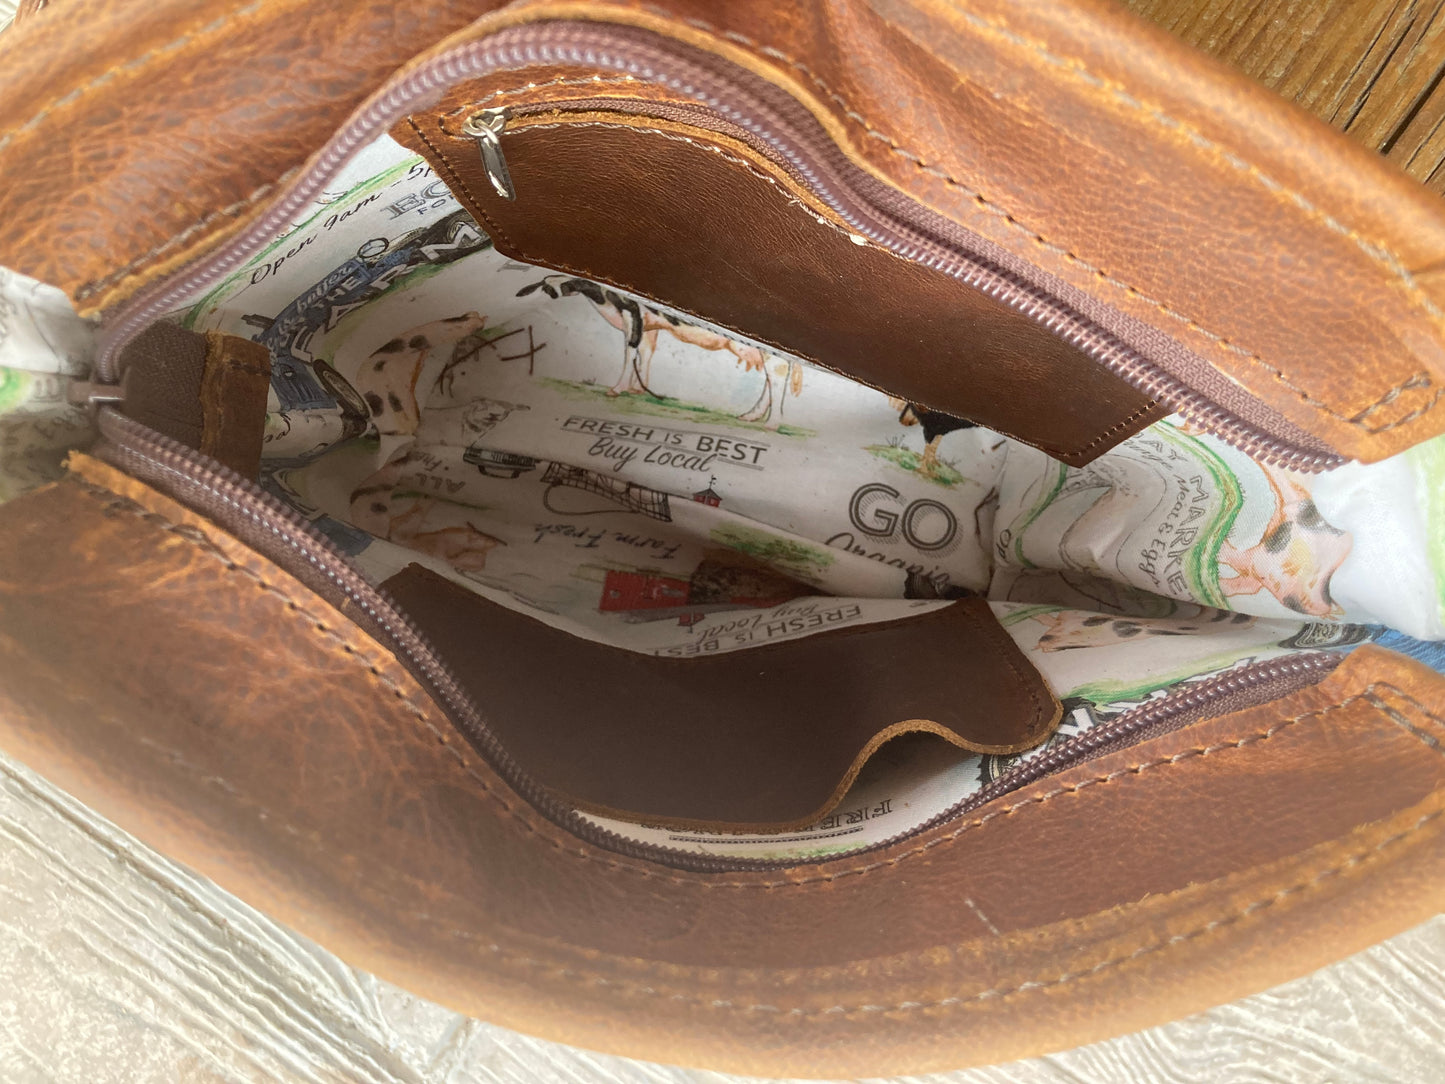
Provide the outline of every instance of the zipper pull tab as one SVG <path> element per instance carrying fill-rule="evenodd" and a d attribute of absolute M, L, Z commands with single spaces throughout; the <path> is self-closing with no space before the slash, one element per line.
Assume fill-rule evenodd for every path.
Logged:
<path fill-rule="evenodd" d="M 72 405 L 96 409 L 107 404 L 116 405 L 125 402 L 125 390 L 123 385 L 99 383 L 80 379 L 72 379 L 67 386 L 67 401 Z"/>
<path fill-rule="evenodd" d="M 475 139 L 478 145 L 481 159 L 489 181 L 498 195 L 508 200 L 515 200 L 516 194 L 501 146 L 500 138 L 507 120 L 506 110 L 502 108 L 487 108 L 474 113 L 464 122 L 461 131 Z"/>

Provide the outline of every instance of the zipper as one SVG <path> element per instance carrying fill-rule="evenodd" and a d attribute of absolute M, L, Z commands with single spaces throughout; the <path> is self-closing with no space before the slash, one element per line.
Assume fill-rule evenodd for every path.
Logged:
<path fill-rule="evenodd" d="M 233 535 L 263 543 L 287 567 L 339 608 L 359 614 L 376 637 L 420 683 L 460 733 L 514 791 L 541 814 L 582 841 L 625 856 L 698 873 L 774 870 L 824 862 L 830 858 L 756 859 L 715 856 L 634 841 L 588 821 L 525 773 L 486 725 L 480 706 L 467 694 L 428 639 L 385 592 L 368 581 L 355 565 L 296 511 L 249 480 L 108 406 L 97 414 L 102 439 L 91 453 L 212 519 Z M 1344 659 L 1342 653 L 1322 651 L 1263 662 L 1196 683 L 1132 710 L 1014 766 L 987 786 L 922 824 L 873 845 L 849 853 L 849 858 L 881 849 L 945 823 L 1039 779 L 1110 752 L 1164 734 L 1196 720 L 1267 702 L 1320 680 Z"/>
<path fill-rule="evenodd" d="M 1337 455 L 1292 445 L 1192 391 L 1160 367 L 1049 295 L 961 245 L 937 216 L 851 166 L 801 106 L 778 89 L 737 71 L 720 59 L 644 31 L 596 23 L 555 22 L 516 26 L 441 54 L 399 75 L 375 94 L 238 235 L 168 276 L 146 286 L 102 324 L 95 374 L 85 394 L 97 410 L 102 439 L 93 453 L 201 512 L 294 570 L 327 597 L 353 610 L 421 683 L 459 731 L 525 802 L 582 841 L 622 855 L 699 873 L 787 868 L 826 860 L 723 858 L 632 841 L 589 822 L 525 774 L 485 724 L 484 716 L 422 633 L 392 600 L 294 510 L 250 481 L 105 405 L 122 399 L 120 356 L 126 344 L 149 325 L 241 264 L 286 229 L 317 197 L 349 158 L 411 111 L 431 105 L 450 85 L 488 73 L 545 64 L 611 69 L 670 87 L 700 103 L 683 109 L 690 119 L 712 118 L 785 167 L 862 236 L 903 256 L 962 279 L 1046 326 L 1135 387 L 1167 403 L 1254 457 L 1308 471 L 1340 463 Z M 1158 699 L 1018 765 L 971 797 L 916 828 L 853 854 L 879 849 L 947 821 L 1044 776 L 1199 718 L 1200 713 L 1268 699 L 1285 685 L 1317 680 L 1340 660 L 1334 652 L 1264 663 Z M 475 140 L 494 189 L 506 199 L 515 195 L 502 146 L 506 110 L 473 113 L 462 132 Z"/>
<path fill-rule="evenodd" d="M 1340 465 L 1344 458 L 1322 446 L 1289 440 L 1270 432 L 1266 407 L 1241 391 L 1229 404 L 1212 401 L 1066 303 L 984 256 L 980 240 L 852 164 L 802 104 L 778 87 L 714 55 L 645 30 L 606 23 L 554 21 L 517 25 L 436 55 L 395 76 L 367 101 L 246 228 L 211 252 L 140 290 L 102 325 L 96 365 L 96 385 L 113 385 L 118 381 L 120 351 L 140 331 L 228 273 L 287 229 L 353 155 L 412 111 L 429 106 L 454 84 L 497 72 L 542 65 L 570 65 L 617 72 L 674 90 L 733 128 L 742 130 L 862 237 L 901 256 L 953 276 L 1041 324 L 1118 377 L 1259 461 L 1314 472 Z M 467 118 L 465 133 L 476 140 L 493 187 L 507 199 L 515 195 L 500 144 L 506 112 L 486 109 Z"/>
<path fill-rule="evenodd" d="M 463 133 L 473 137 L 477 143 L 480 157 L 488 180 L 498 195 L 507 200 L 516 200 L 516 193 L 501 145 L 500 140 L 507 118 L 507 110 L 500 108 L 482 109 L 469 116 L 461 129 Z"/>
<path fill-rule="evenodd" d="M 775 148 L 752 133 L 700 105 L 644 99 L 585 97 L 561 100 L 540 100 L 507 107 L 482 109 L 468 116 L 461 129 L 461 133 L 478 138 L 479 145 L 485 137 L 493 147 L 479 146 L 490 183 L 502 194 L 489 162 L 496 161 L 512 195 L 505 198 L 515 199 L 515 191 L 511 186 L 501 139 L 513 120 L 564 115 L 570 113 L 608 113 L 684 124 L 714 134 L 726 135 L 749 146 L 753 150 L 783 168 L 789 167 L 787 161 L 779 158 Z M 486 137 L 478 136 L 477 128 L 486 128 Z M 803 180 L 794 173 L 795 180 Z"/>
<path fill-rule="evenodd" d="M 1213 718 L 1276 700 L 1320 681 L 1342 663 L 1345 653 L 1320 649 L 1312 653 L 1269 660 L 1186 685 L 1064 741 L 1053 748 L 1018 763 L 982 789 L 907 834 L 923 831 L 958 817 L 1036 781 L 1085 762 L 1169 733 L 1204 718 Z"/>

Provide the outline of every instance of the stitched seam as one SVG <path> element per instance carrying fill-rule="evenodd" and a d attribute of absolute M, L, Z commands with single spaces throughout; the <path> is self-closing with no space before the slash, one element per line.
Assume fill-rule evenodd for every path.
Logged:
<path fill-rule="evenodd" d="M 846 115 L 921 170 L 935 174 L 966 193 L 1041 244 L 1171 316 L 1221 346 L 1262 365 L 1304 401 L 1341 420 L 1375 434 L 1409 423 L 1435 407 L 1445 391 L 1439 388 L 1425 405 L 1381 427 L 1364 426 L 1361 416 L 1391 401 L 1406 389 L 1430 386 L 1429 373 L 1419 371 L 1355 415 L 1346 415 L 1313 396 L 1259 356 L 1202 327 L 1198 323 L 1043 238 L 982 196 L 901 146 L 893 138 L 875 128 L 809 68 L 780 51 L 734 31 L 721 31 L 700 19 L 682 18 L 683 22 L 742 43 L 767 56 L 782 60 L 804 74 L 844 109 Z M 1198 145 L 1217 151 L 1230 165 L 1256 178 L 1263 187 L 1284 197 L 1354 243 L 1367 255 L 1395 276 L 1424 309 L 1439 322 L 1445 322 L 1445 314 L 1426 296 L 1391 249 L 1368 241 L 1258 169 L 1184 123 L 1174 120 L 1157 107 L 1132 98 L 1123 88 L 1092 75 L 1078 61 L 1056 56 L 1042 43 L 1018 35 L 1005 25 L 962 11 L 962 17 L 981 28 L 1034 51 L 1051 64 L 1071 72 L 1091 87 L 1108 90 L 1121 102 L 1151 118 L 1158 126 L 1179 129 Z M 132 60 L 116 66 L 48 104 L 23 125 L 0 137 L 0 152 L 18 135 L 34 128 L 56 109 L 78 99 L 125 70 L 140 67 L 157 57 L 259 9 L 263 4 L 255 1 Z M 240 209 L 236 206 L 214 212 L 124 268 L 122 275 L 216 219 Z M 78 290 L 77 299 L 88 297 L 118 276 L 113 275 Z M 654 12 L 679 20 L 677 14 L 652 6 Z M 255 192 L 241 207 L 259 197 Z"/>
<path fill-rule="evenodd" d="M 233 217 L 260 200 L 279 187 L 285 184 L 298 172 L 300 166 L 288 171 L 275 181 L 263 185 L 241 200 L 209 213 L 186 228 L 105 277 L 84 284 L 75 291 L 76 300 L 84 300 L 135 271 L 150 260 L 201 231 L 219 219 Z"/>
<path fill-rule="evenodd" d="M 491 941 L 485 945 L 493 954 L 512 963 L 549 970 L 556 977 L 694 1005 L 708 1009 L 772 1014 L 804 1019 L 948 1008 L 986 1000 L 1000 1000 L 1035 990 L 1055 988 L 1225 929 L 1283 900 L 1303 892 L 1366 861 L 1445 814 L 1442 809 L 1419 818 L 1414 825 L 1304 880 L 1251 904 L 1226 918 L 1211 920 L 1191 930 L 1048 980 L 1033 980 L 1008 987 L 994 987 L 975 994 L 924 1001 L 906 1001 L 891 1005 L 865 1004 L 851 1006 L 837 1005 L 822 1009 L 785 1008 L 761 1003 L 743 1005 L 729 999 L 713 999 L 664 991 L 648 985 L 555 967 L 552 963 L 514 954 Z M 287 603 L 287 609 L 306 616 L 311 627 L 342 645 L 352 657 L 365 663 L 366 657 L 255 573 L 241 567 L 214 548 L 199 529 L 178 524 L 113 492 L 72 476 L 72 481 L 91 497 L 101 500 L 104 511 L 122 511 L 187 540 L 231 571 L 239 571 Z M 1202 755 L 1212 749 L 1237 748 L 1269 737 L 1293 723 L 1312 716 L 1321 716 L 1358 700 L 1366 700 L 1443 756 L 1439 741 L 1423 733 L 1397 710 L 1374 694 L 1376 688 L 1389 689 L 1437 723 L 1443 722 L 1407 694 L 1390 683 L 1376 683 L 1359 695 L 1317 711 L 1296 716 L 1253 738 L 1180 753 L 1153 764 L 1175 763 L 1194 752 Z M 445 745 L 445 740 L 395 685 L 368 664 L 368 673 L 392 690 Z M 234 795 L 235 789 L 220 777 L 207 776 L 202 779 Z M 445 931 L 457 939 L 482 940 L 464 931 L 452 929 Z M 303 835 L 294 826 L 282 825 L 291 835 Z M 1076 792 L 1085 784 L 1054 793 Z M 413 912 L 414 916 L 430 920 L 431 916 Z M 1143 771 L 1144 764 L 1129 771 Z"/>
<path fill-rule="evenodd" d="M 526 124 L 517 130 L 522 131 L 588 128 L 618 129 L 630 132 L 656 135 L 674 142 L 684 143 L 712 153 L 774 187 L 787 202 L 801 210 L 816 223 L 836 232 L 862 247 L 877 249 L 896 259 L 901 259 L 897 254 L 868 240 L 821 215 L 779 182 L 776 177 L 756 167 L 753 163 L 729 153 L 725 148 L 674 132 L 632 124 L 601 121 L 561 121 L 553 123 Z"/>
<path fill-rule="evenodd" d="M 197 28 L 193 29 L 167 43 L 153 48 L 140 56 L 113 66 L 94 78 L 53 100 L 23 124 L 0 136 L 0 151 L 4 150 L 16 137 L 33 129 L 55 110 L 78 100 L 123 72 L 141 68 L 157 57 L 181 48 L 197 38 L 226 27 L 236 20 L 254 13 L 264 6 L 263 0 L 255 1 L 218 17 Z"/>
<path fill-rule="evenodd" d="M 1157 768 L 1176 764 L 1189 759 L 1257 744 L 1302 721 L 1322 717 L 1363 700 L 1395 717 L 1398 710 L 1382 704 L 1375 690 L 1386 689 L 1414 707 L 1428 720 L 1445 727 L 1445 721 L 1403 690 L 1388 682 L 1374 682 L 1363 691 L 1340 702 L 1286 719 L 1257 734 L 1229 742 L 1183 750 L 1168 757 L 1138 764 L 1029 798 L 967 822 L 950 833 L 888 859 L 809 878 L 778 881 L 711 881 L 666 874 L 602 857 L 579 847 L 573 849 L 542 833 L 514 807 L 502 799 L 431 722 L 426 714 L 406 699 L 404 693 L 369 664 L 367 657 L 253 572 L 230 560 L 198 529 L 179 524 L 124 497 L 72 474 L 68 479 L 109 508 L 124 512 L 184 539 L 231 571 L 239 571 L 287 603 L 289 610 L 307 618 L 308 626 L 337 642 L 416 715 L 452 755 L 460 768 L 482 788 L 483 793 L 520 823 L 558 851 L 615 869 L 629 871 L 642 877 L 690 887 L 760 889 L 794 888 L 824 883 L 894 865 L 946 843 L 993 820 L 1030 806 L 1042 805 L 1061 795 L 1075 794 L 1091 786 L 1107 784 Z"/>
<path fill-rule="evenodd" d="M 688 879 L 658 873 L 583 849 L 579 840 L 571 839 L 571 846 L 540 829 L 524 810 L 507 802 L 488 781 L 469 765 L 462 754 L 432 722 L 427 714 L 406 698 L 402 691 L 370 665 L 364 653 L 358 651 L 322 622 L 318 622 L 299 605 L 278 590 L 266 584 L 260 576 L 231 560 L 199 529 L 174 522 L 163 515 L 146 509 L 135 501 L 71 473 L 66 479 L 103 504 L 103 510 L 123 512 L 185 540 L 232 572 L 241 573 L 285 602 L 289 611 L 294 613 L 316 633 L 339 643 L 343 652 L 351 657 L 375 679 L 390 689 L 395 695 L 437 739 L 467 776 L 476 783 L 484 796 L 508 814 L 517 824 L 556 851 L 613 869 L 633 872 L 642 877 L 692 885 Z"/>
<path fill-rule="evenodd" d="M 1373 434 L 1404 425 L 1432 409 L 1445 393 L 1445 389 L 1438 390 L 1424 407 L 1381 427 L 1364 426 L 1359 417 L 1393 400 L 1405 389 L 1432 386 L 1428 372 L 1419 371 L 1384 393 L 1378 400 L 1355 414 L 1346 414 L 1308 392 L 1261 356 L 1208 329 L 1194 319 L 1078 256 L 1067 248 L 1042 236 L 995 202 L 959 180 L 946 169 L 930 163 L 873 125 L 806 65 L 778 49 L 763 44 L 739 32 L 720 29 L 700 19 L 681 16 L 654 5 L 646 5 L 652 12 L 742 44 L 764 56 L 779 60 L 803 74 L 871 138 L 881 142 L 920 171 L 936 177 L 967 195 L 981 208 L 1052 253 L 1169 316 L 1220 347 L 1258 364 L 1305 402 L 1346 423 Z M 1279 193 L 1355 243 L 1362 251 L 1392 274 L 1437 322 L 1445 322 L 1445 313 L 1435 306 L 1408 274 L 1397 256 L 1385 247 L 1371 244 L 1296 194 L 1192 128 L 1129 96 L 1124 89 L 1092 75 L 1078 62 L 1056 57 L 1043 43 L 1030 41 L 963 10 L 961 16 L 1015 43 L 1028 46 L 1054 65 L 1074 72 L 1088 85 L 1110 89 L 1120 100 L 1145 113 L 1159 126 L 1177 129 L 1189 136 L 1192 142 L 1215 150 L 1237 168 L 1244 168 L 1268 190 Z"/>
<path fill-rule="evenodd" d="M 924 1001 L 909 1000 L 890 1005 L 873 1004 L 836 1005 L 821 1009 L 789 1008 L 767 1003 L 745 1004 L 729 999 L 684 994 L 633 981 L 615 979 L 512 953 L 494 942 L 462 930 L 448 929 L 444 932 L 456 939 L 481 943 L 492 954 L 510 963 L 547 970 L 553 976 L 582 984 L 683 1003 L 706 1009 L 745 1013 L 763 1013 L 803 1020 L 811 1020 L 960 1007 L 982 1001 L 999 1001 L 1037 990 L 1057 988 L 1179 945 L 1195 941 L 1235 925 L 1257 913 L 1304 892 L 1367 861 L 1444 815 L 1444 809 L 1421 816 L 1413 825 L 1334 865 L 1222 918 L 1210 920 L 1186 932 L 1147 944 L 1123 955 L 1109 957 L 1086 968 L 1069 971 L 1047 980 L 1031 980 L 1011 986 L 992 987 L 977 993 Z M 433 920 L 429 914 L 413 912 L 412 917 Z"/>
<path fill-rule="evenodd" d="M 700 314 L 693 310 L 670 301 L 657 301 L 670 309 L 699 321 L 734 333 L 743 338 L 769 347 L 780 353 L 790 355 L 817 367 L 884 394 L 891 394 L 888 389 L 822 362 L 815 357 L 723 321 Z M 635 292 L 632 287 L 609 276 L 559 260 L 539 260 L 528 255 L 521 247 L 515 249 L 524 259 L 628 292 Z M 988 425 L 989 430 L 1045 451 L 1058 458 L 1082 454 L 1082 450 L 1072 451 L 1047 444 L 1033 437 L 1026 437 L 1001 427 Z M 915 400 L 913 404 L 928 409 L 938 409 L 935 404 Z"/>
<path fill-rule="evenodd" d="M 1380 711 L 1408 733 L 1415 737 L 1428 747 L 1445 758 L 1445 745 L 1435 736 L 1414 724 L 1402 713 L 1380 697 L 1370 694 L 1366 698 Z M 1424 717 L 1440 725 L 1442 720 L 1424 711 Z M 1417 707 L 1419 703 L 1404 697 Z M 1396 688 L 1395 693 L 1403 696 Z"/>
<path fill-rule="evenodd" d="M 237 573 L 252 581 L 263 592 L 276 598 L 314 633 L 330 643 L 333 650 L 351 658 L 374 681 L 385 689 L 422 724 L 450 754 L 464 772 L 479 785 L 488 797 L 530 829 L 535 828 L 518 814 L 517 809 L 502 799 L 488 782 L 467 763 L 463 755 L 433 722 L 428 713 L 411 699 L 397 682 L 386 676 L 368 653 L 339 634 L 331 625 L 254 571 L 234 561 L 218 548 L 201 529 L 172 521 L 161 513 L 151 511 L 134 501 L 72 474 L 69 480 L 90 496 L 100 501 L 103 514 L 119 512 L 129 515 L 191 543 L 195 548 L 213 559 L 229 572 Z"/>
<path fill-rule="evenodd" d="M 813 221 L 852 239 L 857 235 L 819 215 L 780 184 L 777 179 L 716 145 L 662 130 L 628 124 L 614 124 L 598 121 L 526 125 L 524 131 L 587 127 L 623 129 L 627 131 L 656 135 L 678 142 L 687 143 L 714 154 L 774 186 L 786 200 L 800 209 Z M 1078 448 L 1069 449 L 1045 443 L 1033 437 L 1022 436 L 1010 430 L 990 425 L 991 430 L 1041 449 L 1060 458 L 1083 455 L 1158 406 L 1157 400 L 1150 400 L 1148 404 Z M 888 392 L 875 384 L 839 370 L 793 348 L 726 323 L 700 314 L 669 301 L 662 301 L 667 307 L 761 343 L 878 391 Z M 502 235 L 503 242 L 530 262 L 543 264 L 587 279 L 630 291 L 632 288 L 612 278 L 568 262 L 552 259 L 542 260 L 527 254 L 527 250 Z M 418 135 L 437 155 L 456 180 L 457 186 L 470 205 L 488 226 L 492 224 L 469 189 L 430 140 L 409 120 Z M 864 239 L 862 243 L 900 261 L 904 257 Z"/>
<path fill-rule="evenodd" d="M 1128 427 L 1138 420 L 1156 409 L 1160 404 L 1153 399 L 1119 422 L 1100 433 L 1094 440 L 1070 453 L 1074 455 L 1081 455 L 1086 453 L 1096 446 L 1108 440 L 1116 433 Z"/>
<path fill-rule="evenodd" d="M 991 614 L 986 618 L 968 611 L 964 611 L 976 629 L 981 630 L 985 639 L 992 642 L 991 652 L 996 659 L 1001 659 L 1014 675 L 1015 682 L 1027 689 L 1032 709 L 1033 724 L 1029 734 L 1036 734 L 1046 719 L 1053 719 L 1052 708 L 1059 703 L 1052 697 L 1047 705 L 1039 696 L 1039 687 L 1044 684 L 1043 676 L 1035 669 L 1032 674 L 1026 674 L 1019 666 L 1017 656 L 1021 656 L 1022 650 Z"/>
<path fill-rule="evenodd" d="M 371 677 L 380 683 L 414 715 L 423 720 L 428 719 L 425 710 L 409 698 L 397 684 L 383 674 L 370 656 L 340 634 L 321 617 L 298 602 L 257 572 L 233 560 L 215 546 L 201 528 L 175 522 L 158 513 L 146 509 L 135 501 L 80 479 L 74 479 L 75 483 L 91 496 L 101 500 L 103 513 L 122 512 L 183 538 L 219 562 L 229 571 L 241 574 L 263 591 L 274 596 L 289 609 L 308 621 L 311 628 L 363 665 Z"/>
<path fill-rule="evenodd" d="M 444 131 L 441 122 L 446 119 L 470 112 L 499 98 L 509 96 L 519 96 L 531 91 L 556 86 L 597 86 L 635 85 L 640 82 L 635 76 L 603 77 L 599 75 L 585 78 L 571 78 L 563 76 L 540 82 L 529 82 L 520 86 L 499 89 L 455 109 L 437 115 L 438 125 Z"/>

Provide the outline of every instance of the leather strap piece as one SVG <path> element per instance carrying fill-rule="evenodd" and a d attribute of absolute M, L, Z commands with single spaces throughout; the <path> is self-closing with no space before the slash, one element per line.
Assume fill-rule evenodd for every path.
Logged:
<path fill-rule="evenodd" d="M 265 345 L 218 333 L 195 334 L 166 321 L 151 326 L 128 347 L 122 360 L 125 403 L 129 416 L 163 435 L 198 450 L 252 480 L 259 474 L 270 374 L 270 354 Z"/>
<path fill-rule="evenodd" d="M 401 10 L 386 2 L 165 0 L 143 6 L 73 0 L 70 19 L 35 19 L 0 40 L 0 175 L 0 262 L 70 290 L 86 313 L 105 310 L 230 234 L 274 196 L 363 100 L 408 61 L 518 21 L 562 18 L 624 21 L 716 54 L 772 82 L 806 105 L 860 166 L 992 244 L 1024 275 L 1048 284 L 1130 344 L 1152 340 L 1172 371 L 1228 409 L 1241 391 L 1345 455 L 1374 461 L 1445 430 L 1440 401 L 1445 371 L 1445 208 L 1421 188 L 1298 109 L 1103 0 L 1059 0 L 1027 6 L 984 0 L 964 8 L 937 0 L 824 0 L 802 7 L 763 0 L 568 3 L 534 0 L 491 15 L 487 0 L 422 0 Z"/>
<path fill-rule="evenodd" d="M 206 352 L 199 397 L 203 420 L 199 451 L 249 479 L 255 479 L 260 471 L 271 367 L 270 352 L 266 345 L 209 331 L 205 336 Z"/>
<path fill-rule="evenodd" d="M 858 1076 L 918 1072 L 1023 1057 L 1158 1023 L 1289 979 L 1402 930 L 1445 906 L 1445 681 L 1420 665 L 1372 646 L 1360 647 L 1318 685 L 1085 762 L 885 848 L 791 868 L 695 873 L 593 847 L 536 814 L 471 750 L 397 662 L 315 594 L 199 517 L 93 460 L 84 473 L 0 506 L 0 746 L 126 829 L 359 966 L 481 1019 L 568 1042 L 657 1061 L 777 1075 Z"/>
<path fill-rule="evenodd" d="M 775 831 L 805 827 L 838 804 L 864 763 L 884 742 L 903 733 L 927 731 L 956 746 L 982 752 L 1017 752 L 1040 744 L 1057 724 L 1063 709 L 982 600 L 962 600 L 918 616 L 837 630 L 709 657 L 659 658 L 584 640 L 493 603 L 416 564 L 382 585 L 432 641 L 483 710 L 487 724 L 526 771 L 582 808 L 628 819 L 689 829 Z M 763 634 L 788 636 L 789 627 L 847 619 L 848 604 L 823 601 Z"/>

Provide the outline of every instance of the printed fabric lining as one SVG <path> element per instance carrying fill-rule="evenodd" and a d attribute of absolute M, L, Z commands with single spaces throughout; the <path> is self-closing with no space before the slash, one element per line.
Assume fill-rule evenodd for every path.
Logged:
<path fill-rule="evenodd" d="M 973 756 L 923 736 L 891 741 L 872 757 L 837 810 L 801 831 L 753 836 L 671 831 L 594 817 L 621 834 L 674 847 L 756 857 L 794 857 L 842 851 L 893 836 L 951 806 L 1023 759 L 1186 683 L 1281 655 L 1380 642 L 1439 664 L 1445 628 L 1445 437 L 1383 462 L 1310 477 L 1263 465 L 1174 418 L 1159 422 L 1083 468 L 1070 468 L 1027 446 L 886 394 L 606 286 L 504 259 L 422 160 L 384 138 L 356 158 L 323 206 L 172 319 L 185 328 L 251 338 L 269 348 L 273 368 L 260 482 L 310 518 L 378 584 L 415 562 L 487 598 L 585 638 L 675 659 L 713 655 L 932 610 L 980 595 L 1065 705 L 1064 724 L 1041 748 L 1011 756 Z M 64 380 L 82 372 L 88 337 L 44 289 L 14 276 L 0 278 L 0 499 L 50 478 L 62 450 L 85 443 L 86 420 L 64 401 Z"/>

